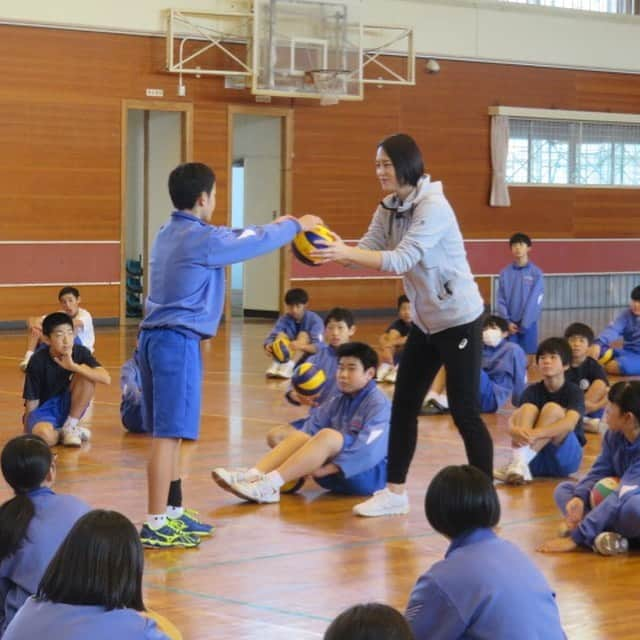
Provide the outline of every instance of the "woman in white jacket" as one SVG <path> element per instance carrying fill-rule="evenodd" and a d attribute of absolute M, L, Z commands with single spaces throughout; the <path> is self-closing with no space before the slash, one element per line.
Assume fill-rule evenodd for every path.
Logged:
<path fill-rule="evenodd" d="M 367 232 L 356 247 L 348 246 L 337 236 L 334 244 L 315 252 L 314 257 L 327 261 L 333 260 L 403 275 L 404 289 L 411 302 L 414 322 L 401 358 L 393 400 L 388 459 L 388 485 L 368 500 L 354 507 L 354 513 L 363 516 L 377 516 L 409 513 L 409 503 L 405 488 L 406 476 L 415 450 L 417 438 L 417 419 L 424 397 L 441 365 L 446 369 L 448 395 L 452 417 L 463 439 L 469 462 L 492 478 L 493 446 L 490 435 L 481 417 L 478 396 L 482 349 L 481 320 L 484 304 L 470 270 L 455 213 L 444 196 L 441 182 L 432 182 L 425 173 L 422 155 L 414 140 L 406 134 L 397 134 L 384 139 L 377 148 L 376 172 L 386 196 L 377 208 Z"/>

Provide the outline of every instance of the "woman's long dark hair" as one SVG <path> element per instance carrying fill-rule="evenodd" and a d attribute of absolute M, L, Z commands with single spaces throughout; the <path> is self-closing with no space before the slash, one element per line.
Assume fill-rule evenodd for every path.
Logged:
<path fill-rule="evenodd" d="M 413 138 L 406 134 L 400 133 L 388 137 L 378 143 L 378 148 L 382 148 L 393 164 L 397 181 L 399 185 L 410 185 L 415 187 L 420 179 L 424 174 L 424 161 L 420 150 Z"/>
<path fill-rule="evenodd" d="M 16 495 L 0 506 L 0 562 L 16 552 L 25 536 L 30 523 L 34 515 L 34 506 L 27 492 L 39 488 L 50 470 L 52 461 L 52 455 L 49 447 L 41 438 L 31 435 L 24 435 L 12 439 L 4 447 L 0 460 L 3 476 Z"/>

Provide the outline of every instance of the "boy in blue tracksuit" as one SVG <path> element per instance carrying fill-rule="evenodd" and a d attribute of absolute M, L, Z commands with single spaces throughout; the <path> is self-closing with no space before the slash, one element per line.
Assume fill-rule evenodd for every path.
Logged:
<path fill-rule="evenodd" d="M 640 284 L 631 291 L 629 308 L 621 313 L 596 339 L 592 348 L 591 355 L 599 361 L 605 368 L 607 372 L 613 375 L 640 375 Z M 610 347 L 611 343 L 621 338 L 624 342 L 621 349 Z"/>
<path fill-rule="evenodd" d="M 541 313 L 544 290 L 543 272 L 529 260 L 529 253 L 532 243 L 530 237 L 523 233 L 515 233 L 509 240 L 514 262 L 502 270 L 499 276 L 497 296 L 496 314 L 507 319 L 510 336 L 510 340 L 519 344 L 528 355 L 536 354 L 538 342 L 538 323 Z"/>
<path fill-rule="evenodd" d="M 212 527 L 199 522 L 182 508 L 182 491 L 178 467 L 180 443 L 183 438 L 196 440 L 199 431 L 201 384 L 200 341 L 215 335 L 223 311 L 225 287 L 225 266 L 270 252 L 290 242 L 299 231 L 309 229 L 322 221 L 315 216 L 304 216 L 298 220 L 286 215 L 267 225 L 236 230 L 209 225 L 215 206 L 215 175 L 208 166 L 198 163 L 186 163 L 173 170 L 169 178 L 169 191 L 176 210 L 158 232 L 151 251 L 149 292 L 139 338 L 140 369 L 144 407 L 143 415 L 153 433 L 153 444 L 148 468 L 149 510 L 140 534 L 143 544 L 149 548 L 188 547 L 198 546 L 199 536 L 211 534 Z"/>
<path fill-rule="evenodd" d="M 149 433 L 150 425 L 143 420 L 142 413 L 142 384 L 140 372 L 138 348 L 136 348 L 131 358 L 124 363 L 121 368 L 120 379 L 121 395 L 120 412 L 122 425 L 128 431 L 132 433 Z"/>
<path fill-rule="evenodd" d="M 565 518 L 567 537 L 549 540 L 538 549 L 543 552 L 559 552 L 575 550 L 578 546 L 590 547 L 604 555 L 614 555 L 628 550 L 630 539 L 636 543 L 640 541 L 640 381 L 617 382 L 609 391 L 608 422 L 609 427 L 604 437 L 601 453 L 586 476 L 579 483 L 565 482 L 556 487 L 554 498 Z M 593 509 L 590 503 L 590 492 L 597 482 L 608 477 L 619 477 L 619 486 Z"/>
<path fill-rule="evenodd" d="M 337 385 L 339 392 L 309 417 L 300 431 L 293 432 L 266 455 L 239 480 L 237 472 L 219 468 L 213 471 L 214 479 L 220 486 L 243 499 L 259 503 L 274 503 L 280 501 L 280 489 L 284 484 L 311 474 L 319 485 L 333 492 L 348 495 L 367 495 L 383 488 L 386 482 L 386 461 L 391 407 L 388 399 L 376 386 L 375 377 L 379 357 L 370 346 L 363 343 L 352 342 L 338 347 Z"/>
<path fill-rule="evenodd" d="M 272 363 L 266 372 L 267 377 L 290 378 L 296 365 L 300 363 L 310 355 L 316 353 L 323 338 L 323 322 L 319 315 L 307 309 L 308 295 L 304 289 L 296 288 L 287 291 L 284 299 L 286 312 L 278 320 L 265 340 L 263 346 L 268 356 L 273 358 L 272 344 L 277 338 L 285 337 L 290 340 L 291 357 L 287 362 L 281 363 L 274 358 Z"/>

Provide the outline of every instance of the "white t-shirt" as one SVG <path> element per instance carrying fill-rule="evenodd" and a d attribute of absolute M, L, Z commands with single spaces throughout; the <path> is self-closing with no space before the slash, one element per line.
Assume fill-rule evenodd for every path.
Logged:
<path fill-rule="evenodd" d="M 77 329 L 76 334 L 82 344 L 92 352 L 94 351 L 95 337 L 93 324 L 91 315 L 86 309 L 79 308 L 75 319 L 82 321 L 83 325 L 82 329 Z"/>

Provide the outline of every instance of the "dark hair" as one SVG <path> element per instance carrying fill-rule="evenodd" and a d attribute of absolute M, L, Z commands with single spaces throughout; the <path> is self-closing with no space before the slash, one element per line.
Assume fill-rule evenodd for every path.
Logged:
<path fill-rule="evenodd" d="M 523 243 L 530 247 L 532 246 L 532 242 L 530 237 L 526 234 L 521 232 L 517 232 L 512 235 L 509 240 L 510 246 L 517 243 Z"/>
<path fill-rule="evenodd" d="M 631 412 L 640 424 L 640 380 L 631 380 L 629 381 L 621 381 L 614 384 L 610 389 L 608 393 L 608 398 L 609 402 L 616 404 L 623 413 Z"/>
<path fill-rule="evenodd" d="M 99 605 L 108 610 L 130 608 L 140 611 L 145 610 L 142 594 L 142 579 L 144 559 L 140 538 L 133 524 L 123 515 L 115 511 L 93 510 L 82 516 L 75 524 L 62 543 L 49 565 L 38 587 L 36 598 L 57 603 L 81 605 Z"/>
<path fill-rule="evenodd" d="M 343 321 L 350 328 L 354 326 L 355 320 L 352 312 L 348 309 L 341 307 L 335 307 L 328 312 L 325 318 L 324 323 L 326 327 L 331 319 L 335 322 L 339 322 Z"/>
<path fill-rule="evenodd" d="M 479 528 L 491 528 L 498 524 L 500 517 L 500 503 L 491 478 L 477 468 L 469 465 L 448 466 L 439 471 L 430 483 L 425 496 L 425 511 L 428 522 L 434 529 L 448 538 L 453 539 L 466 532 Z"/>
<path fill-rule="evenodd" d="M 62 325 L 69 325 L 73 331 L 73 321 L 65 312 L 54 312 L 45 317 L 42 323 L 42 331 L 45 336 L 50 336 L 53 331 L 58 327 Z"/>
<path fill-rule="evenodd" d="M 288 290 L 285 294 L 284 300 L 287 305 L 307 304 L 309 299 L 308 293 L 304 289 L 300 288 L 294 288 Z"/>
<path fill-rule="evenodd" d="M 369 603 L 352 606 L 337 616 L 326 630 L 324 636 L 324 640 L 414 640 L 414 636 L 408 623 L 402 614 L 392 607 L 382 603 Z"/>
<path fill-rule="evenodd" d="M 402 294 L 404 295 L 399 296 L 397 300 L 397 307 L 399 310 L 401 306 L 406 303 L 410 303 L 409 299 L 406 295 Z"/>
<path fill-rule="evenodd" d="M 635 287 L 634 287 L 630 295 L 630 299 L 636 301 L 640 301 L 640 285 L 639 285 Z"/>
<path fill-rule="evenodd" d="M 578 336 L 583 337 L 587 339 L 589 346 L 594 342 L 594 332 L 587 324 L 576 322 L 569 325 L 566 329 L 563 336 L 567 339 L 574 336 Z"/>
<path fill-rule="evenodd" d="M 541 342 L 538 347 L 536 354 L 536 363 L 542 355 L 556 354 L 560 356 L 563 365 L 566 366 L 571 363 L 572 351 L 566 339 L 561 337 L 550 337 Z"/>
<path fill-rule="evenodd" d="M 349 342 L 338 347 L 336 351 L 338 360 L 338 363 L 342 357 L 354 357 L 361 361 L 362 364 L 365 371 L 371 368 L 377 369 L 379 360 L 376 352 L 372 347 L 365 343 L 359 342 Z"/>
<path fill-rule="evenodd" d="M 59 290 L 58 297 L 59 301 L 65 295 L 71 294 L 76 298 L 80 298 L 80 292 L 76 287 L 70 286 L 66 286 Z"/>
<path fill-rule="evenodd" d="M 170 196 L 174 206 L 179 210 L 192 210 L 202 193 L 211 194 L 215 181 L 215 175 L 212 169 L 208 166 L 202 163 L 185 163 L 176 167 L 170 174 L 168 181 L 168 185 Z"/>
<path fill-rule="evenodd" d="M 416 186 L 421 177 L 424 175 L 424 161 L 420 150 L 415 141 L 410 136 L 400 133 L 388 137 L 381 141 L 376 147 L 382 148 L 393 164 L 397 181 L 399 185 L 407 185 Z"/>
<path fill-rule="evenodd" d="M 508 332 L 508 323 L 505 319 L 500 316 L 496 315 L 487 315 L 484 320 L 482 326 L 484 330 L 484 328 L 493 326 L 499 328 L 503 332 Z"/>
<path fill-rule="evenodd" d="M 27 493 L 41 486 L 51 468 L 52 460 L 51 450 L 40 437 L 32 435 L 23 435 L 11 439 L 3 448 L 0 460 L 3 476 L 16 495 L 0 506 L 0 562 L 17 550 L 26 534 L 29 525 L 35 513 L 33 504 Z"/>

